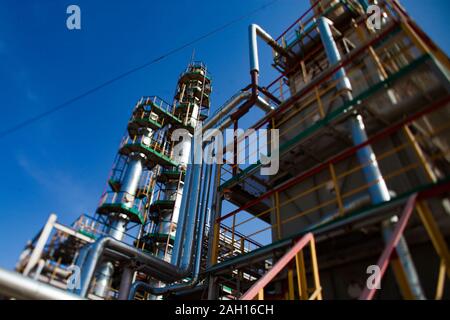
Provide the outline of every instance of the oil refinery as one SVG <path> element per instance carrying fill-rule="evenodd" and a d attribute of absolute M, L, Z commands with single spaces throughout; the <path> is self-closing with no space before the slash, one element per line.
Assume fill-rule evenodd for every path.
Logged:
<path fill-rule="evenodd" d="M 156 95 L 137 97 L 120 144 L 98 204 L 91 215 L 83 214 L 71 224 L 64 224 L 53 213 L 25 246 L 14 271 L 0 269 L 0 296 L 5 299 L 94 300 L 276 300 L 376 299 L 435 300 L 450 299 L 450 292 L 445 286 L 450 273 L 450 59 L 410 16 L 397 0 L 311 0 L 307 10 L 278 35 L 270 34 L 263 25 L 251 24 L 248 29 L 248 51 L 241 54 L 249 57 L 248 86 L 239 89 L 221 106 L 214 105 L 214 81 L 220 74 L 211 75 L 206 61 L 191 61 L 173 82 L 176 89 L 172 100 L 168 102 Z M 260 52 L 263 46 L 272 50 L 274 59 L 269 62 L 279 75 L 268 84 L 260 82 Z M 370 9 L 379 8 L 378 23 L 372 23 Z M 206 161 L 203 154 L 212 154 L 215 161 Z M 121 132 L 112 132 L 110 137 L 120 138 Z M 251 115 L 251 125 L 242 120 Z M 221 140 L 231 130 L 234 135 Z M 252 142 L 252 132 L 260 139 Z"/>

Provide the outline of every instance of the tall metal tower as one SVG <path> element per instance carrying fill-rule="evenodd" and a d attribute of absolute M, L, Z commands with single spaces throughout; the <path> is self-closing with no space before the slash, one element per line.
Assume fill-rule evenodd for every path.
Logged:
<path fill-rule="evenodd" d="M 139 238 L 135 241 L 135 245 L 152 253 L 165 260 L 170 260 L 183 192 L 184 178 L 191 148 L 191 141 L 183 139 L 177 147 L 180 152 L 174 153 L 175 145 L 179 142 L 171 140 L 174 130 L 182 128 L 187 130 L 192 134 L 197 124 L 207 118 L 210 105 L 211 79 L 206 66 L 200 62 L 191 62 L 179 78 L 176 89 L 173 106 L 156 96 L 142 97 L 136 104 L 121 143 L 108 183 L 108 190 L 103 195 L 97 210 L 98 214 L 108 216 L 108 234 L 118 240 L 123 240 L 126 236 L 127 225 L 140 224 Z M 104 297 L 109 287 L 114 271 L 114 264 L 107 260 L 102 262 L 97 272 L 94 291 L 96 295 Z"/>

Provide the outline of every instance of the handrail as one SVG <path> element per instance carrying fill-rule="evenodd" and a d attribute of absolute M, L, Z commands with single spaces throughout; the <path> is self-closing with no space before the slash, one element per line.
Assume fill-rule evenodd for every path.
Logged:
<path fill-rule="evenodd" d="M 258 296 L 262 297 L 265 286 L 271 282 L 295 257 L 298 263 L 298 255 L 309 243 L 311 246 L 311 260 L 313 264 L 313 270 L 316 289 L 310 298 L 317 298 L 321 299 L 321 289 L 318 276 L 318 268 L 315 250 L 314 237 L 313 233 L 308 233 L 301 238 L 291 249 L 280 258 L 275 265 L 246 292 L 239 300 L 251 300 Z M 306 284 L 302 282 L 301 286 L 305 286 Z M 298 266 L 297 264 L 297 271 L 300 271 Z M 299 288 L 299 292 L 304 291 Z M 298 279 L 300 285 L 300 278 L 299 280 Z"/>
<path fill-rule="evenodd" d="M 397 246 L 401 238 L 414 209 L 417 197 L 417 193 L 415 193 L 410 196 L 404 209 L 401 217 L 397 223 L 391 237 L 377 263 L 377 265 L 380 269 L 379 275 L 376 279 L 375 285 L 370 288 L 367 285 L 358 300 L 371 300 L 374 296 L 378 286 L 389 264 L 393 252 Z"/>
<path fill-rule="evenodd" d="M 359 300 L 372 300 L 389 264 L 394 250 L 397 246 L 402 236 L 414 210 L 416 210 L 425 229 L 432 242 L 433 246 L 441 261 L 436 296 L 439 300 L 441 296 L 440 291 L 442 292 L 445 281 L 445 272 L 450 279 L 450 252 L 442 234 L 438 227 L 428 206 L 423 200 L 429 197 L 436 196 L 444 192 L 448 192 L 449 185 L 444 185 L 432 190 L 415 193 L 410 196 L 403 211 L 402 215 L 396 225 L 394 230 L 377 263 L 380 270 L 374 284 L 370 289 L 367 285 L 364 290 L 360 295 Z"/>

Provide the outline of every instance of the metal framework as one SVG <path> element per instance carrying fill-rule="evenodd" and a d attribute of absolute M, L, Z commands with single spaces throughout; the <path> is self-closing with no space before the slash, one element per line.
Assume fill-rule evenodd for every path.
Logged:
<path fill-rule="evenodd" d="M 81 285 L 74 292 L 83 298 L 100 299 L 169 299 L 175 296 L 214 299 L 295 299 L 308 300 L 334 298 L 373 299 L 376 290 L 364 289 L 367 264 L 380 266 L 383 283 L 397 283 L 377 292 L 377 298 L 446 299 L 445 282 L 450 275 L 450 254 L 448 249 L 450 202 L 450 60 L 420 29 L 396 0 L 314 0 L 309 8 L 276 39 L 256 24 L 249 27 L 250 83 L 210 116 L 211 78 L 204 63 L 192 62 L 179 77 L 173 102 L 169 103 L 155 96 L 142 97 L 135 105 L 104 192 L 94 217 L 83 216 L 71 226 L 61 225 L 53 215 L 36 238 L 26 246 L 16 269 L 24 275 L 66 290 L 72 265 L 81 267 Z M 280 159 L 279 172 L 266 177 L 260 173 L 263 163 L 250 161 L 258 151 L 251 148 L 246 135 L 235 134 L 227 144 L 234 152 L 229 158 L 224 147 L 224 164 L 194 164 L 195 146 L 191 141 L 178 142 L 171 139 L 175 129 L 184 129 L 192 135 L 198 134 L 196 129 L 201 122 L 204 134 L 209 129 L 239 128 L 253 112 L 264 112 L 248 129 L 277 129 L 280 144 L 276 151 Z M 266 86 L 259 84 L 258 38 L 273 49 L 273 65 L 281 74 Z M 366 5 L 376 3 L 382 10 L 381 29 L 375 29 L 367 23 Z M 423 262 L 428 259 L 429 248 L 434 248 L 440 263 L 429 263 L 436 276 L 423 274 Z M 35 298 L 37 293 L 11 290 L 12 283 L 0 280 L 0 292 Z M 42 287 L 44 296 L 58 298 L 72 297 Z M 246 164 L 236 163 L 240 153 L 245 155 Z M 204 138 L 202 147 L 210 145 L 212 140 Z M 436 280 L 431 293 L 428 284 Z M 273 142 L 274 134 L 269 132 L 268 139 Z"/>

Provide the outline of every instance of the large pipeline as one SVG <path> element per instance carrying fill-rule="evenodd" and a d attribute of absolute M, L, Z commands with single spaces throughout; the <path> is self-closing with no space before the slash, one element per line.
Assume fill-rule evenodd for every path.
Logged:
<path fill-rule="evenodd" d="M 4 295 L 20 299 L 49 300 L 83 300 L 80 296 L 72 294 L 44 283 L 32 279 L 17 273 L 0 268 L 0 291 Z"/>

